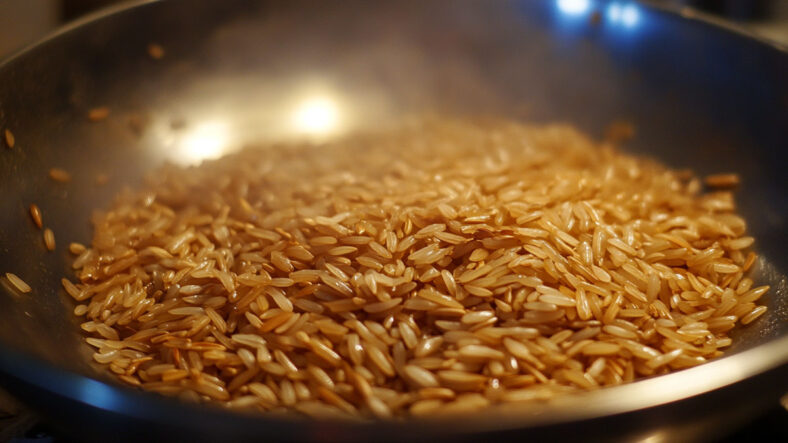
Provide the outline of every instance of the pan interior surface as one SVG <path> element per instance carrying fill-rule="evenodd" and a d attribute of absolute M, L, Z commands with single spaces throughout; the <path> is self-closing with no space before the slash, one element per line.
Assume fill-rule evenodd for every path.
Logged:
<path fill-rule="evenodd" d="M 627 120 L 637 128 L 637 137 L 625 148 L 701 175 L 717 172 L 738 172 L 743 179 L 735 197 L 760 255 L 757 280 L 770 286 L 767 315 L 740 331 L 730 356 L 694 370 L 683 380 L 701 383 L 686 391 L 665 389 L 671 379 L 681 384 L 683 372 L 621 388 L 620 394 L 641 399 L 619 402 L 607 392 L 590 393 L 582 408 L 568 400 L 549 414 L 525 411 L 470 421 L 451 430 L 430 428 L 428 435 L 534 427 L 637 410 L 700 394 L 774 368 L 784 368 L 788 356 L 784 345 L 788 324 L 785 237 L 788 221 L 785 135 L 788 119 L 788 56 L 784 51 L 703 23 L 628 2 L 590 1 L 583 11 L 565 7 L 566 2 L 399 2 L 395 4 L 217 1 L 145 2 L 68 29 L 0 64 L 0 127 L 14 131 L 16 147 L 0 151 L 0 188 L 3 192 L 3 209 L 0 213 L 0 271 L 16 273 L 34 288 L 30 294 L 20 294 L 2 280 L 0 301 L 0 372 L 24 385 L 57 394 L 59 401 L 69 400 L 150 423 L 159 411 L 174 423 L 189 423 L 188 414 L 202 414 L 222 432 L 238 425 L 237 435 L 255 435 L 255 430 L 269 425 L 281 436 L 314 437 L 320 426 L 304 430 L 289 422 L 186 407 L 120 387 L 90 361 L 90 349 L 83 343 L 71 300 L 61 291 L 60 278 L 72 276 L 69 241 L 91 242 L 90 212 L 107 206 L 120 188 L 138 185 L 145 174 L 166 161 L 196 164 L 254 142 L 323 141 L 354 132 L 396 125 L 403 118 L 428 113 L 458 116 L 503 116 L 529 122 L 566 121 L 598 137 L 610 121 Z M 49 254 L 27 213 L 31 202 L 42 208 L 44 223 L 56 233 L 57 249 Z M 47 173 L 53 166 L 72 172 L 69 183 L 52 182 Z M 108 107 L 110 115 L 98 123 L 86 117 L 96 107 Z M 151 43 L 165 50 L 163 58 L 150 57 Z"/>

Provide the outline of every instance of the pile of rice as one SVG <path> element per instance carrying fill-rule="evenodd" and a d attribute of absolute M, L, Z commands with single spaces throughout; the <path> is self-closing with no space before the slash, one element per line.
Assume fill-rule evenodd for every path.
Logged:
<path fill-rule="evenodd" d="M 703 192 L 700 180 L 594 142 L 567 126 L 527 127 L 511 122 L 430 120 L 385 133 L 360 135 L 326 145 L 275 146 L 251 149 L 191 168 L 165 167 L 155 172 L 144 189 L 120 195 L 111 210 L 94 216 L 95 232 L 91 248 L 72 245 L 79 282 L 62 281 L 67 292 L 80 303 L 75 310 L 99 361 L 126 383 L 148 390 L 195 400 L 214 400 L 231 407 L 300 412 L 307 415 L 384 417 L 472 411 L 494 404 L 527 401 L 618 384 L 703 363 L 718 356 L 732 343 L 727 332 L 764 314 L 766 307 L 754 304 L 769 288 L 755 286 L 746 275 L 755 262 L 752 241 L 728 191 Z"/>

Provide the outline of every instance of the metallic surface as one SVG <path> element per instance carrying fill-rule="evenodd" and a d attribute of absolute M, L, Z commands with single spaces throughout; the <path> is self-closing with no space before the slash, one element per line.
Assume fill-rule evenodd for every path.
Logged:
<path fill-rule="evenodd" d="M 206 1 L 138 2 L 77 23 L 0 64 L 0 127 L 14 131 L 16 147 L 0 149 L 0 271 L 16 273 L 34 287 L 31 294 L 19 294 L 0 278 L 0 381 L 10 391 L 68 431 L 85 439 L 163 437 L 194 440 L 237 439 L 325 440 L 543 438 L 647 439 L 651 442 L 712 438 L 773 405 L 788 388 L 788 314 L 786 232 L 788 221 L 785 135 L 788 122 L 788 55 L 783 50 L 690 18 L 625 1 L 404 2 L 395 4 L 372 2 L 216 2 Z M 460 115 L 499 115 L 529 121 L 568 121 L 598 136 L 610 121 L 624 118 L 637 126 L 638 137 L 626 148 L 699 173 L 738 171 L 744 179 L 737 196 L 761 256 L 758 279 L 774 286 L 768 297 L 769 314 L 739 332 L 732 354 L 701 367 L 542 405 L 501 410 L 460 421 L 356 424 L 302 422 L 230 413 L 214 408 L 188 405 L 121 387 L 92 364 L 59 279 L 71 275 L 68 241 L 90 242 L 90 212 L 106 206 L 121 187 L 138 183 L 144 174 L 166 160 L 192 164 L 255 141 L 319 140 L 394 123 L 397 119 L 426 112 Z M 49 254 L 26 211 L 33 201 L 42 209 L 44 223 L 56 233 L 57 250 Z M 55 183 L 46 174 L 52 166 L 73 172 L 71 183 Z M 110 107 L 110 117 L 100 122 L 87 121 L 87 112 L 98 105 Z M 167 53 L 160 61 L 149 57 L 148 44 L 159 43 Z M 102 173 L 110 179 L 104 186 L 95 183 Z"/>

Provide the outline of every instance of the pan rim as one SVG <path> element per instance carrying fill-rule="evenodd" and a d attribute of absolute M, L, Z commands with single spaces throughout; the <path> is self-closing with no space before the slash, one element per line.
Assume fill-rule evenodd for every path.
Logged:
<path fill-rule="evenodd" d="M 305 423 L 320 423 L 330 426 L 362 430 L 367 427 L 384 425 L 393 429 L 406 427 L 438 432 L 450 423 L 452 427 L 451 433 L 500 431 L 566 424 L 614 416 L 657 407 L 695 397 L 730 386 L 742 381 L 771 371 L 788 369 L 788 336 L 783 336 L 753 348 L 694 367 L 671 373 L 616 386 L 573 395 L 558 397 L 551 403 L 534 408 L 531 404 L 519 409 L 516 405 L 506 405 L 506 409 L 492 407 L 473 416 L 461 415 L 458 421 L 456 416 L 398 421 L 376 420 L 364 422 L 334 420 L 324 421 L 225 410 L 215 405 L 185 403 L 176 399 L 89 377 L 46 363 L 39 359 L 0 344 L 0 374 L 23 382 L 75 402 L 138 419 L 154 421 L 163 417 L 158 412 L 179 408 L 180 416 L 187 419 L 175 425 L 193 422 L 196 415 L 241 423 L 254 428 L 275 425 L 294 432 Z M 93 395 L 98 389 L 102 395 Z"/>
<path fill-rule="evenodd" d="M 715 360 L 701 366 L 617 387 L 612 387 L 586 394 L 580 403 L 614 401 L 607 410 L 598 407 L 570 409 L 562 406 L 563 413 L 550 416 L 547 422 L 544 416 L 535 418 L 515 417 L 491 423 L 472 421 L 460 424 L 458 429 L 472 428 L 476 431 L 528 426 L 570 422 L 590 419 L 648 408 L 684 399 L 727 386 L 765 372 L 788 364 L 788 336 L 773 339 L 754 348 Z M 34 385 L 76 401 L 100 408 L 106 408 L 93 400 L 81 398 L 72 391 L 65 391 L 60 387 L 34 379 L 31 375 L 37 373 L 64 376 L 72 381 L 87 380 L 101 384 L 121 398 L 132 398 L 132 393 L 145 404 L 172 405 L 176 401 L 149 394 L 143 394 L 133 389 L 100 381 L 69 371 L 65 371 L 38 358 L 23 356 L 0 342 L 0 370 Z M 131 0 L 96 12 L 61 27 L 36 42 L 26 46 L 0 62 L 1 70 L 21 56 L 48 42 L 91 23 L 144 6 L 158 2 L 158 0 Z M 788 47 L 772 42 L 750 32 L 739 26 L 727 24 L 701 14 L 686 15 L 674 8 L 659 6 L 650 1 L 644 5 L 653 10 L 673 15 L 692 26 L 693 22 L 711 26 L 770 47 L 784 54 L 788 54 Z M 704 382 L 703 387 L 691 390 L 684 388 L 680 394 L 667 388 L 686 374 Z M 14 372 L 7 370 L 19 364 L 12 362 L 15 358 L 20 361 L 27 359 L 32 366 L 30 371 Z M 636 391 L 657 393 L 658 401 L 647 395 L 630 395 L 632 401 L 624 402 L 618 401 L 623 394 Z M 256 416 L 249 419 L 260 423 L 285 421 Z M 218 417 L 221 410 L 198 408 Z M 146 408 L 137 408 L 136 413 L 146 412 Z M 151 414 L 141 414 L 141 418 L 151 418 Z M 711 376 L 716 372 L 722 376 Z M 230 415 L 244 417 L 237 414 Z"/>

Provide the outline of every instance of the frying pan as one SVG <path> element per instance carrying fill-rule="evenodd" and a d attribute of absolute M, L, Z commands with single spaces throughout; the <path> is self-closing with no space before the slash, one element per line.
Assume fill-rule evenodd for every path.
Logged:
<path fill-rule="evenodd" d="M 87 440 L 129 440 L 145 438 L 184 440 L 484 440 L 508 438 L 676 441 L 714 438 L 774 405 L 788 389 L 788 314 L 786 233 L 788 222 L 786 129 L 788 125 L 788 54 L 781 48 L 694 17 L 626 1 L 543 1 L 311 2 L 189 1 L 129 3 L 74 23 L 0 64 L 0 126 L 15 133 L 16 147 L 0 150 L 0 271 L 16 273 L 33 287 L 31 294 L 19 294 L 6 283 L 0 286 L 0 380 L 5 389 L 70 435 Z M 635 125 L 638 136 L 625 148 L 701 174 L 735 170 L 744 180 L 736 195 L 760 255 L 756 279 L 773 287 L 764 301 L 770 310 L 755 323 L 736 332 L 736 343 L 725 357 L 696 368 L 540 405 L 479 414 L 459 420 L 349 423 L 308 421 L 228 412 L 217 407 L 192 405 L 123 387 L 92 363 L 59 278 L 71 275 L 68 241 L 91 241 L 90 212 L 106 206 L 119 188 L 137 185 L 144 174 L 166 160 L 192 164 L 250 142 L 334 137 L 350 131 L 397 123 L 400 118 L 427 112 L 460 116 L 496 115 L 533 122 L 565 120 L 600 138 L 605 124 L 621 118 Z M 47 253 L 26 211 L 35 202 L 56 234 L 57 250 Z M 306 114 L 324 123 L 299 125 L 296 116 L 305 103 L 324 103 Z M 54 166 L 73 173 L 69 183 L 54 183 L 46 174 Z M 107 120 L 89 122 L 85 114 L 98 105 L 111 109 Z M 166 50 L 162 59 L 151 58 L 147 48 L 153 42 Z M 107 184 L 95 183 L 103 173 Z"/>

